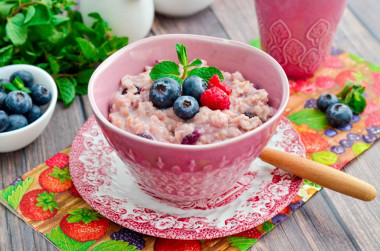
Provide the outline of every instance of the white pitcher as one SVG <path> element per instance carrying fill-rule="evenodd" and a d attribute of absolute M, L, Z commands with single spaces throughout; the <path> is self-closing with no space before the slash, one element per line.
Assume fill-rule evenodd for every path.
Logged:
<path fill-rule="evenodd" d="M 130 42 L 140 39 L 146 36 L 151 29 L 154 17 L 154 5 L 153 0 L 80 0 L 80 10 L 83 16 L 84 21 L 86 25 L 91 25 L 94 19 L 88 16 L 89 13 L 97 11 L 108 24 L 111 29 L 112 27 L 113 34 L 120 36 L 128 36 Z"/>

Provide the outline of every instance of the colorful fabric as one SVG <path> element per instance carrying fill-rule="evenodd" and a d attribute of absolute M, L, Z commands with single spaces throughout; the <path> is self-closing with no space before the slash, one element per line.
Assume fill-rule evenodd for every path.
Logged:
<path fill-rule="evenodd" d="M 210 240 L 182 241 L 157 239 L 157 238 L 140 234 L 112 223 L 93 210 L 89 206 L 80 196 L 73 185 L 68 169 L 69 147 L 17 179 L 9 186 L 1 192 L 0 201 L 14 213 L 62 250 L 154 250 L 154 242 L 163 250 L 168 250 L 174 246 L 190 247 L 194 250 L 208 249 L 217 250 L 235 246 L 239 250 L 247 250 L 263 236 L 289 217 L 316 193 L 321 190 L 321 187 L 305 180 L 297 195 L 289 205 L 277 215 L 261 225 L 247 231 L 229 237 Z M 354 55 L 337 50 L 332 50 L 332 54 L 327 59 L 322 68 L 316 72 L 313 78 L 302 80 L 290 80 L 291 95 L 285 114 L 299 133 L 306 148 L 307 157 L 316 161 L 330 166 L 339 169 L 371 146 L 380 136 L 380 67 Z M 367 106 L 362 114 L 354 116 L 350 124 L 343 128 L 335 129 L 328 126 L 325 115 L 316 108 L 316 100 L 321 93 L 337 93 L 344 85 L 346 81 L 354 81 L 359 82 L 366 87 L 365 95 L 367 100 Z"/>

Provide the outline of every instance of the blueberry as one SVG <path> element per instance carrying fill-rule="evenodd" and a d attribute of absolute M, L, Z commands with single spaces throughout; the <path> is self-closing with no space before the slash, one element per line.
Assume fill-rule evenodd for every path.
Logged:
<path fill-rule="evenodd" d="M 34 78 L 32 74 L 29 72 L 24 70 L 20 70 L 13 73 L 10 78 L 10 81 L 13 82 L 13 80 L 17 77 L 19 77 L 23 82 L 26 88 L 31 88 L 34 82 Z"/>
<path fill-rule="evenodd" d="M 325 112 L 329 106 L 334 104 L 337 103 L 338 103 L 338 99 L 335 95 L 328 93 L 327 94 L 323 94 L 320 96 L 319 97 L 317 101 L 317 106 L 321 111 Z"/>
<path fill-rule="evenodd" d="M 0 92 L 4 92 L 5 94 L 6 90 L 5 89 L 1 84 L 6 84 L 11 82 L 7 79 L 0 79 Z"/>
<path fill-rule="evenodd" d="M 341 141 L 339 142 L 341 146 L 345 147 L 349 147 L 353 146 L 354 142 L 352 140 L 346 139 L 341 139 L 343 140 L 339 140 Z"/>
<path fill-rule="evenodd" d="M 360 116 L 356 114 L 354 114 L 351 120 L 352 123 L 356 123 L 356 122 L 360 121 Z"/>
<path fill-rule="evenodd" d="M 28 112 L 31 109 L 32 105 L 32 100 L 29 95 L 24 92 L 20 91 L 13 91 L 8 94 L 8 95 L 5 100 L 5 105 L 7 110 L 12 114 L 24 114 Z"/>
<path fill-rule="evenodd" d="M 367 134 L 363 135 L 363 141 L 367 143 L 372 143 L 376 141 L 377 137 L 373 134 Z"/>
<path fill-rule="evenodd" d="M 6 130 L 7 132 L 10 131 L 16 130 L 24 127 L 28 125 L 28 122 L 26 118 L 22 115 L 17 114 L 13 114 L 8 116 L 9 121 L 9 125 L 7 129 Z"/>
<path fill-rule="evenodd" d="M 332 129 L 326 129 L 324 133 L 325 135 L 329 137 L 333 137 L 337 135 L 338 133 L 336 130 Z"/>
<path fill-rule="evenodd" d="M 249 118 L 255 117 L 255 115 L 253 113 L 249 112 L 244 112 L 243 114 Z"/>
<path fill-rule="evenodd" d="M 295 211 L 303 205 L 305 203 L 302 201 L 296 201 L 298 202 L 289 204 L 289 206 L 290 210 L 294 212 Z"/>
<path fill-rule="evenodd" d="M 43 113 L 40 107 L 36 105 L 32 105 L 32 107 L 30 111 L 26 114 L 26 118 L 27 118 L 29 124 L 30 124 L 35 121 L 42 116 Z"/>
<path fill-rule="evenodd" d="M 350 140 L 355 141 L 359 141 L 363 138 L 359 137 L 361 136 L 355 133 L 350 133 L 346 135 L 347 139 Z"/>
<path fill-rule="evenodd" d="M 312 108 L 316 109 L 318 108 L 317 104 L 317 100 L 315 99 L 310 99 L 306 100 L 306 101 L 304 105 L 304 108 Z"/>
<path fill-rule="evenodd" d="M 3 109 L 4 106 L 5 108 L 4 104 L 5 100 L 7 96 L 8 95 L 4 92 L 0 92 L 0 109 Z"/>
<path fill-rule="evenodd" d="M 352 124 L 348 123 L 350 124 L 343 125 L 345 126 L 337 127 L 336 129 L 343 131 L 350 131 L 352 128 Z"/>
<path fill-rule="evenodd" d="M 335 104 L 330 105 L 326 111 L 326 117 L 329 124 L 334 127 L 343 127 L 345 126 L 351 121 L 353 114 L 351 110 L 347 105 L 339 103 L 335 103 Z"/>
<path fill-rule="evenodd" d="M 154 82 L 150 90 L 149 96 L 149 100 L 153 103 L 154 106 L 160 109 L 165 109 L 171 107 L 175 101 L 181 94 L 181 87 L 179 83 L 175 80 L 167 77 L 168 78 L 162 78 L 155 81 Z"/>
<path fill-rule="evenodd" d="M 5 112 L 1 110 L 0 111 L 0 132 L 2 132 L 6 130 L 9 125 L 9 118 L 6 112 Z"/>
<path fill-rule="evenodd" d="M 195 145 L 201 135 L 196 128 L 192 133 L 187 135 L 182 139 L 181 144 L 190 145 Z"/>
<path fill-rule="evenodd" d="M 380 127 L 376 126 L 372 126 L 368 128 L 367 127 L 367 131 L 369 134 L 373 134 L 377 135 L 375 134 L 380 134 Z"/>
<path fill-rule="evenodd" d="M 190 96 L 181 96 L 174 102 L 173 107 L 174 113 L 179 117 L 186 120 L 191 118 L 195 116 L 196 112 L 197 114 L 199 110 L 199 105 L 197 101 L 194 97 Z"/>
<path fill-rule="evenodd" d="M 345 152 L 345 148 L 340 145 L 338 146 L 332 146 L 330 150 L 332 152 L 336 154 L 341 154 Z"/>
<path fill-rule="evenodd" d="M 201 78 L 197 76 L 193 75 L 184 80 L 182 87 L 183 89 L 183 95 L 186 96 L 190 96 L 194 97 L 200 104 L 200 98 L 202 94 L 207 88 L 207 83 Z"/>
<path fill-rule="evenodd" d="M 287 215 L 279 214 L 278 214 L 272 218 L 272 223 L 277 226 L 278 225 L 283 221 L 287 219 L 288 218 Z"/>
<path fill-rule="evenodd" d="M 144 133 L 137 134 L 137 136 L 141 136 L 140 137 L 152 140 L 154 140 L 152 136 L 150 134 L 143 132 Z"/>
<path fill-rule="evenodd" d="M 144 248 L 146 243 L 143 237 L 147 236 L 129 229 L 123 228 L 116 232 L 112 233 L 109 237 L 113 240 L 121 240 L 130 244 L 128 245 L 132 245 L 136 247 L 136 249 L 141 250 Z"/>
<path fill-rule="evenodd" d="M 50 91 L 46 88 L 46 86 L 39 84 L 35 84 L 31 89 L 31 97 L 34 103 L 35 104 L 41 106 L 46 104 L 50 101 L 52 96 Z"/>

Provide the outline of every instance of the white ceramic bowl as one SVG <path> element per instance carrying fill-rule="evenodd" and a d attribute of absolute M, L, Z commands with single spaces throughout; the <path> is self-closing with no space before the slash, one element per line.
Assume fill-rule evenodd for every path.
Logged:
<path fill-rule="evenodd" d="M 206 8 L 214 2 L 214 0 L 154 0 L 155 7 L 155 11 L 158 13 L 170 16 L 178 17 L 183 16 L 189 16 L 194 14 Z"/>
<path fill-rule="evenodd" d="M 4 78 L 9 79 L 12 73 L 19 70 L 25 70 L 30 72 L 34 77 L 34 84 L 42 84 L 46 86 L 52 94 L 52 98 L 49 104 L 45 105 L 45 110 L 42 116 L 38 119 L 32 123 L 25 127 L 14 131 L 0 133 L 0 152 L 9 152 L 17 150 L 22 148 L 26 146 L 36 139 L 40 135 L 47 125 L 54 111 L 57 100 L 58 91 L 55 82 L 50 74 L 38 67 L 30 65 L 19 64 L 17 65 L 11 65 L 0 68 L 0 78 Z"/>

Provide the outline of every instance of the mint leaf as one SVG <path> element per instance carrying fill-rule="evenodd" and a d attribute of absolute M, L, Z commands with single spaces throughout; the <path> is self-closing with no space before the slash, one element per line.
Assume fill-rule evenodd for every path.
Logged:
<path fill-rule="evenodd" d="M 33 6 L 29 6 L 25 17 L 24 23 L 28 23 L 34 16 L 36 12 L 36 10 L 34 6 L 32 5 Z"/>
<path fill-rule="evenodd" d="M 151 70 L 150 74 L 149 74 L 152 80 L 154 81 L 161 78 L 168 77 L 172 78 L 176 80 L 180 83 L 182 83 L 182 81 L 179 77 L 180 75 L 179 66 L 175 63 L 171 61 L 163 61 L 158 63 L 151 69 Z"/>
<path fill-rule="evenodd" d="M 176 48 L 178 59 L 181 65 L 182 64 L 183 66 L 187 66 L 188 64 L 188 60 L 186 48 L 183 44 L 176 44 Z"/>
<path fill-rule="evenodd" d="M 96 241 L 97 240 L 84 242 L 79 242 L 75 240 L 70 238 L 63 233 L 59 225 L 57 228 L 51 230 L 51 232 L 46 234 L 46 237 L 51 241 L 60 249 L 63 251 L 74 251 L 72 250 L 79 251 L 85 251 L 89 249 Z"/>
<path fill-rule="evenodd" d="M 29 94 L 32 92 L 27 88 L 25 88 L 23 81 L 18 77 L 16 77 L 13 81 L 12 83 L 17 89 Z"/>
<path fill-rule="evenodd" d="M 52 17 L 52 24 L 55 26 L 57 26 L 67 22 L 71 20 L 68 17 L 55 15 L 55 16 Z"/>
<path fill-rule="evenodd" d="M 48 24 L 50 21 L 52 17 L 50 12 L 47 6 L 42 4 L 38 4 L 27 7 L 29 12 L 29 8 L 35 9 L 32 12 L 34 13 L 30 19 L 29 17 L 27 22 L 25 17 L 25 22 L 28 26 L 44 24 Z M 28 13 L 27 11 L 27 15 L 28 17 Z"/>
<path fill-rule="evenodd" d="M 245 251 L 247 250 L 255 244 L 258 240 L 258 239 L 242 237 L 237 237 L 231 236 L 233 237 L 229 237 L 228 240 L 231 244 L 231 246 L 236 247 L 241 251 Z"/>
<path fill-rule="evenodd" d="M 215 67 L 209 66 L 211 67 L 207 67 L 195 68 L 189 71 L 188 76 L 190 76 L 195 75 L 200 77 L 206 81 L 206 83 L 208 83 L 210 78 L 216 74 L 218 75 L 221 81 L 225 80 L 221 71 Z"/>
<path fill-rule="evenodd" d="M 33 178 L 29 177 L 24 181 L 20 182 L 14 186 L 10 186 L 4 190 L 2 191 L 1 196 L 5 199 L 3 200 L 7 201 L 10 206 L 16 210 L 22 198 L 26 192 L 29 188 L 33 181 Z"/>
<path fill-rule="evenodd" d="M 52 73 L 54 74 L 58 74 L 60 70 L 60 66 L 56 59 L 55 59 L 53 55 L 49 55 L 48 58 L 50 68 Z"/>
<path fill-rule="evenodd" d="M 61 98 L 65 106 L 69 106 L 74 101 L 75 97 L 75 88 L 73 84 L 69 79 L 65 78 L 60 78 L 56 80 L 56 83 L 60 94 L 60 98 Z"/>
<path fill-rule="evenodd" d="M 307 108 L 309 109 L 304 109 L 290 115 L 287 118 L 294 123 L 298 125 L 305 124 L 307 124 L 310 128 L 318 130 L 321 130 L 327 128 L 328 124 L 325 114 L 319 110 L 318 110 L 311 108 Z"/>
<path fill-rule="evenodd" d="M 129 245 L 129 243 L 122 240 L 108 240 L 110 241 L 105 241 L 101 243 L 92 249 L 92 251 L 131 251 L 136 250 L 135 247 L 136 246 Z"/>
<path fill-rule="evenodd" d="M 1 1 L 0 4 L 0 17 L 2 18 L 6 18 L 11 12 L 13 8 L 17 6 L 16 3 L 14 3 L 6 1 Z"/>
<path fill-rule="evenodd" d="M 86 70 L 79 72 L 77 78 L 78 83 L 84 84 L 88 84 L 89 81 L 92 75 L 95 70 L 96 69 L 86 69 Z"/>
<path fill-rule="evenodd" d="M 11 91 L 17 91 L 18 89 L 14 84 L 10 83 L 3 83 L 0 85 L 6 89 L 6 90 Z"/>
<path fill-rule="evenodd" d="M 0 67 L 9 64 L 9 63 L 12 58 L 14 46 L 12 45 L 7 45 L 7 46 L 0 48 Z"/>
<path fill-rule="evenodd" d="M 89 60 L 93 61 L 93 62 L 98 60 L 98 55 L 97 50 L 93 44 L 89 41 L 83 38 L 76 38 L 77 43 L 78 43 L 80 48 L 83 53 L 84 56 Z"/>
<path fill-rule="evenodd" d="M 201 60 L 197 58 L 198 59 L 196 59 L 192 62 L 191 63 L 189 66 L 198 66 L 202 64 L 202 61 Z"/>
<path fill-rule="evenodd" d="M 88 92 L 88 85 L 86 84 L 77 84 L 79 85 L 75 86 L 75 91 L 77 95 L 86 95 Z"/>
<path fill-rule="evenodd" d="M 8 21 L 6 25 L 6 33 L 9 38 L 14 45 L 21 45 L 25 43 L 26 42 L 28 33 L 27 28 L 23 23 L 24 23 L 25 17 L 23 13 L 17 13 L 16 15 L 10 18 L 8 18 Z"/>
<path fill-rule="evenodd" d="M 360 92 L 354 91 L 353 90 L 353 95 L 352 93 L 351 97 L 346 104 L 349 106 L 354 114 L 359 114 L 363 112 L 367 104 L 366 100 L 362 95 Z"/>

